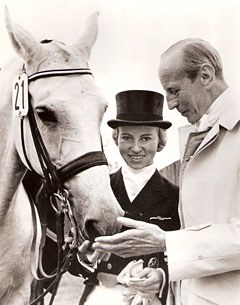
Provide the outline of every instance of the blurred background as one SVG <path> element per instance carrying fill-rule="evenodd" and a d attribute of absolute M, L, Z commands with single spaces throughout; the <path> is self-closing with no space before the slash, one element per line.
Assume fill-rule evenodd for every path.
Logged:
<path fill-rule="evenodd" d="M 91 54 L 90 65 L 94 73 L 97 84 L 102 90 L 109 104 L 102 126 L 102 133 L 105 151 L 112 169 L 119 168 L 121 161 L 117 148 L 111 139 L 111 130 L 106 124 L 107 120 L 115 117 L 115 95 L 118 91 L 130 89 L 143 89 L 163 92 L 157 73 L 160 55 L 168 47 L 178 40 L 190 37 L 198 37 L 207 40 L 217 48 L 222 57 L 225 75 L 226 79 L 230 85 L 237 87 L 240 77 L 240 2 L 236 0 L 203 0 L 199 1 L 185 0 L 95 0 L 0 0 L 0 67 L 15 54 L 10 44 L 4 22 L 4 4 L 7 6 L 14 21 L 29 30 L 39 41 L 46 38 L 59 40 L 68 43 L 73 43 L 80 37 L 85 21 L 90 14 L 96 11 L 100 11 L 99 22 L 99 35 Z M 187 124 L 186 120 L 179 115 L 175 110 L 169 111 L 165 103 L 164 112 L 164 119 L 172 121 L 173 125 L 168 132 L 168 142 L 164 150 L 156 155 L 156 162 L 159 169 L 179 159 L 178 136 L 178 127 Z"/>
<path fill-rule="evenodd" d="M 0 68 L 15 55 L 10 43 L 4 24 L 4 5 L 7 5 L 13 20 L 31 32 L 39 41 L 43 39 L 55 39 L 68 43 L 73 43 L 80 37 L 85 21 L 90 14 L 96 11 L 100 11 L 99 22 L 99 34 L 90 59 L 90 68 L 93 70 L 96 82 L 103 92 L 108 101 L 109 105 L 102 124 L 102 133 L 105 152 L 108 158 L 112 170 L 117 169 L 122 163 L 117 149 L 111 137 L 111 130 L 105 122 L 109 119 L 115 117 L 115 95 L 118 91 L 130 89 L 143 89 L 163 92 L 157 73 L 160 55 L 164 51 L 174 42 L 189 37 L 198 37 L 206 40 L 215 46 L 222 56 L 225 77 L 229 85 L 237 88 L 240 80 L 240 2 L 236 0 L 164 0 L 27 0 L 0 0 Z M 168 141 L 164 150 L 156 156 L 156 162 L 159 170 L 179 159 L 178 128 L 188 122 L 175 111 L 169 111 L 165 103 L 164 112 L 164 119 L 172 121 L 173 125 L 168 132 Z M 81 279 L 65 275 L 55 303 L 56 305 L 69 304 L 73 305 L 77 304 L 83 287 Z"/>

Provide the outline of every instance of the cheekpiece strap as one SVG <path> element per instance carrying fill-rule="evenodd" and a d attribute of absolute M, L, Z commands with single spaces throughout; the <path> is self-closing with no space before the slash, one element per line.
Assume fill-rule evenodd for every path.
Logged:
<path fill-rule="evenodd" d="M 93 75 L 91 69 L 87 68 L 78 68 L 74 69 L 63 69 L 51 70 L 41 71 L 31 74 L 33 75 L 28 76 L 28 81 L 30 82 L 37 79 L 46 77 L 57 76 L 69 75 L 76 74 L 86 74 Z"/>

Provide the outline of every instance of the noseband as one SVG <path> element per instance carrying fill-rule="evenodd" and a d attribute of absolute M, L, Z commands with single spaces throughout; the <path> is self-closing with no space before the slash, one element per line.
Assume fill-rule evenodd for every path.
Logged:
<path fill-rule="evenodd" d="M 92 167 L 102 165 L 108 165 L 105 155 L 102 151 L 93 151 L 80 156 L 57 169 L 55 165 L 52 162 L 37 125 L 36 119 L 34 113 L 33 108 L 30 102 L 30 94 L 28 93 L 29 107 L 27 115 L 28 116 L 30 128 L 35 147 L 44 177 L 44 183 L 40 190 L 44 189 L 47 195 L 47 199 L 51 204 L 57 215 L 57 232 L 58 258 L 57 271 L 52 275 L 46 275 L 41 265 L 39 269 L 43 277 L 40 279 L 35 273 L 35 277 L 39 280 L 46 278 L 53 278 L 57 286 L 62 274 L 67 271 L 73 255 L 77 252 L 79 232 L 76 221 L 73 214 L 71 205 L 68 199 L 68 190 L 65 189 L 63 184 L 72 177 Z M 85 68 L 83 69 L 66 69 L 42 71 L 33 74 L 27 77 L 28 83 L 41 78 L 57 76 L 76 75 L 92 75 L 91 69 Z M 71 224 L 71 231 L 73 239 L 69 248 L 70 249 L 64 259 L 62 249 L 64 243 L 63 238 L 63 234 L 64 216 L 67 216 Z M 24 119 L 20 114 L 21 120 L 20 124 L 21 134 L 21 143 L 24 157 L 29 169 L 35 172 L 28 158 L 25 146 L 23 121 Z M 95 270 L 89 266 L 82 262 L 77 258 L 85 275 L 93 274 Z M 42 225 L 42 233 L 43 237 L 41 243 L 45 243 L 46 233 L 47 228 Z M 37 304 L 40 298 L 44 297 L 48 290 L 45 290 L 44 294 L 37 298 L 32 304 Z M 40 250 L 40 262 L 41 260 L 41 248 Z"/>

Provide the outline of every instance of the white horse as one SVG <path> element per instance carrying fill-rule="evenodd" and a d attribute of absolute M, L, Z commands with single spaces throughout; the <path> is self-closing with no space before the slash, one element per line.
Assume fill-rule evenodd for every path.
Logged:
<path fill-rule="evenodd" d="M 91 50 L 97 36 L 97 24 L 98 12 L 89 17 L 83 36 L 75 43 L 68 46 L 56 41 L 41 44 L 26 30 L 12 22 L 6 10 L 6 24 L 10 39 L 19 57 L 1 70 L 0 81 L 0 134 L 1 138 L 0 149 L 0 304 L 9 305 L 16 305 L 29 304 L 30 292 L 30 287 L 33 277 L 31 266 L 36 267 L 38 248 L 41 234 L 37 233 L 35 262 L 31 261 L 31 250 L 34 233 L 32 215 L 28 197 L 22 183 L 28 167 L 43 177 L 43 170 L 40 164 L 31 132 L 28 116 L 24 116 L 28 94 L 38 128 L 53 165 L 58 169 L 81 156 L 90 152 L 101 151 L 100 124 L 107 105 L 96 85 L 88 67 L 88 61 Z M 107 165 L 103 164 L 98 166 L 93 166 L 80 173 L 73 174 L 64 181 L 63 185 L 69 192 L 69 201 L 72 208 L 72 212 L 77 224 L 76 229 L 78 233 L 77 247 L 81 244 L 84 239 L 93 238 L 97 235 L 113 234 L 119 230 L 116 219 L 123 214 L 111 190 Z M 18 76 L 25 70 L 28 77 L 35 74 L 29 82 L 28 93 L 24 93 L 26 83 L 21 89 L 21 82 L 14 86 L 14 90 L 20 90 L 14 96 L 18 95 L 12 106 L 11 98 L 13 77 Z M 13 109 L 20 111 L 18 116 L 13 113 Z M 53 70 L 60 75 L 51 74 Z M 21 133 L 21 122 L 24 130 Z M 46 71 L 41 75 L 40 71 Z"/>

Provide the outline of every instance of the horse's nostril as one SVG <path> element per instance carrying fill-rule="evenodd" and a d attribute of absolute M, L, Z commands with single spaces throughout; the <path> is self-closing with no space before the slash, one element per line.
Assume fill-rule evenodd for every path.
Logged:
<path fill-rule="evenodd" d="M 98 230 L 98 221 L 91 219 L 90 219 L 85 222 L 85 231 L 89 239 L 90 240 L 95 238 L 96 237 L 101 235 L 99 231 Z"/>

